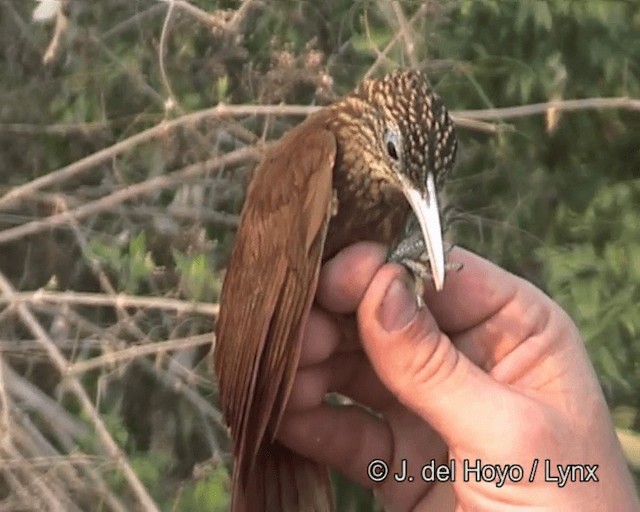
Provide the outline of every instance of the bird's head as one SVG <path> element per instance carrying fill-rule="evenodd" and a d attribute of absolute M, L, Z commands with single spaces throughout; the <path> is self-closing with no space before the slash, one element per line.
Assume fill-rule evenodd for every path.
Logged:
<path fill-rule="evenodd" d="M 367 159 L 370 172 L 376 177 L 402 192 L 411 206 L 421 228 L 428 254 L 435 287 L 440 291 L 444 281 L 445 266 L 441 224 L 437 197 L 447 174 L 454 165 L 457 149 L 457 142 L 454 125 L 445 106 L 432 89 L 424 73 L 415 70 L 392 73 L 382 78 L 363 81 L 347 100 L 353 105 L 353 113 L 359 112 L 360 135 L 366 134 L 367 142 L 366 147 L 371 148 Z"/>

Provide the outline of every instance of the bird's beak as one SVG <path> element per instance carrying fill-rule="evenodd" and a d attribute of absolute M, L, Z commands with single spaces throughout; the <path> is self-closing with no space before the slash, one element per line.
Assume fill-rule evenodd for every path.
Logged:
<path fill-rule="evenodd" d="M 433 174 L 430 171 L 427 176 L 426 185 L 426 193 L 417 190 L 407 182 L 403 185 L 403 191 L 415 214 L 420 226 L 427 251 L 432 276 L 435 288 L 438 292 L 443 288 L 445 273 L 445 263 L 443 241 L 435 183 Z"/>

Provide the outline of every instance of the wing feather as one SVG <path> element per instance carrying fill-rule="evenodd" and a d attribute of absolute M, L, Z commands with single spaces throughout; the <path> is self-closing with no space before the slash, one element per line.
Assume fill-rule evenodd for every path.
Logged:
<path fill-rule="evenodd" d="M 331 210 L 333 174 L 336 156 L 336 138 L 317 118 L 310 118 L 285 136 L 267 155 L 256 171 L 248 192 L 230 262 L 222 289 L 220 314 L 216 326 L 215 367 L 219 383 L 221 405 L 231 431 L 236 462 L 234 470 L 234 497 L 251 481 L 255 481 L 256 462 L 268 460 L 284 473 L 302 464 L 285 466 L 265 456 L 272 442 L 291 390 L 300 355 L 302 331 L 314 297 Z M 309 482 L 287 490 L 286 478 L 283 474 L 275 493 L 282 507 L 313 494 L 301 491 Z M 267 489 L 263 481 L 254 491 L 263 493 L 270 504 L 274 504 L 274 488 Z M 297 456 L 283 448 L 271 449 L 268 454 L 285 453 L 288 458 Z M 300 478 L 314 471 L 299 471 Z"/>

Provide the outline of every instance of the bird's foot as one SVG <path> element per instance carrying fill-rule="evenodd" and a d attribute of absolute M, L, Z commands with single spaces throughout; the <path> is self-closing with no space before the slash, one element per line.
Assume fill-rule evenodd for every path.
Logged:
<path fill-rule="evenodd" d="M 424 240 L 421 232 L 417 231 L 410 234 L 399 243 L 395 248 L 391 250 L 386 261 L 402 264 L 413 277 L 415 290 L 420 306 L 423 306 L 422 299 L 424 292 L 424 283 L 433 280 L 428 257 Z M 458 271 L 463 268 L 463 264 L 455 261 L 447 261 L 448 257 L 454 246 L 445 242 L 444 244 L 445 260 L 445 272 L 454 271 Z"/>

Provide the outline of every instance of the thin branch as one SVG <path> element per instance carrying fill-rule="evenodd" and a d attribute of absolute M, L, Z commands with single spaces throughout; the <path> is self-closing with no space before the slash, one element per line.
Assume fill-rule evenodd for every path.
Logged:
<path fill-rule="evenodd" d="M 34 411 L 45 421 L 47 426 L 59 437 L 64 441 L 77 443 L 87 439 L 90 434 L 90 429 L 71 415 L 58 403 L 30 382 L 12 370 L 10 366 L 2 364 L 2 368 L 5 374 L 6 383 L 9 393 L 20 403 L 23 410 Z"/>
<path fill-rule="evenodd" d="M 384 49 L 380 52 L 376 50 L 378 54 L 374 62 L 364 76 L 365 79 L 370 78 L 387 58 L 387 56 L 391 50 L 398 41 L 402 35 L 400 31 L 396 31 L 391 39 Z M 428 2 L 424 2 L 408 22 L 408 26 L 412 29 L 414 24 L 422 15 L 426 13 L 428 5 Z"/>
<path fill-rule="evenodd" d="M 162 2 L 175 5 L 185 12 L 188 13 L 206 25 L 213 26 L 219 28 L 226 29 L 226 25 L 219 22 L 216 17 L 184 0 L 161 0 Z"/>
<path fill-rule="evenodd" d="M 169 132 L 185 125 L 198 123 L 206 119 L 215 119 L 251 115 L 283 115 L 306 116 L 313 112 L 317 111 L 320 107 L 294 105 L 230 105 L 220 104 L 215 107 L 191 113 L 172 120 L 164 122 L 90 155 L 58 170 L 54 171 L 22 185 L 13 188 L 0 199 L 0 208 L 9 208 L 15 206 L 18 199 L 39 189 L 66 181 L 87 170 L 113 158 L 144 142 L 159 137 L 165 137 Z"/>
<path fill-rule="evenodd" d="M 627 97 L 611 97 L 609 98 L 593 98 L 579 99 L 557 100 L 547 102 L 510 107 L 496 108 L 477 110 L 463 110 L 455 111 L 456 121 L 457 123 L 459 118 L 465 118 L 477 120 L 496 120 L 517 118 L 546 113 L 549 108 L 554 108 L 559 111 L 573 111 L 597 109 L 618 109 L 634 111 L 640 111 L 640 99 L 635 99 Z"/>
<path fill-rule="evenodd" d="M 89 360 L 81 361 L 71 365 L 67 370 L 67 374 L 72 375 L 83 373 L 105 366 L 113 365 L 149 355 L 156 355 L 162 352 L 184 350 L 204 345 L 211 344 L 214 339 L 214 333 L 209 333 L 186 338 L 176 339 L 159 342 L 155 342 L 132 346 L 125 349 L 95 357 Z"/>
<path fill-rule="evenodd" d="M 177 299 L 128 295 L 124 294 L 109 295 L 96 293 L 64 291 L 58 292 L 41 289 L 32 292 L 15 292 L 11 301 L 6 297 L 0 296 L 0 304 L 33 303 L 47 302 L 57 304 L 89 306 L 100 307 L 100 306 L 129 307 L 148 309 L 155 309 L 170 310 L 182 314 L 187 313 L 200 314 L 212 317 L 217 316 L 220 307 L 216 304 L 193 302 Z"/>
<path fill-rule="evenodd" d="M 57 214 L 52 215 L 41 220 L 37 220 L 12 228 L 0 232 L 0 244 L 38 233 L 69 222 L 73 220 L 79 220 L 93 214 L 108 210 L 125 201 L 166 188 L 181 184 L 186 180 L 216 169 L 256 158 L 260 151 L 255 148 L 244 148 L 229 153 L 221 157 L 216 157 L 206 161 L 188 166 L 182 170 L 170 174 L 157 176 L 151 179 L 119 190 L 109 195 L 74 209 Z"/>
<path fill-rule="evenodd" d="M 89 134 L 106 131 L 120 125 L 131 125 L 132 123 L 153 122 L 159 122 L 163 118 L 162 114 L 142 113 L 132 115 L 98 121 L 88 122 L 55 123 L 46 125 L 42 125 L 26 123 L 0 123 L 0 133 L 16 134 L 21 135 L 42 135 L 40 134 L 67 136 L 73 136 L 77 133 L 84 134 Z"/>
<path fill-rule="evenodd" d="M 53 36 L 46 50 L 42 60 L 44 65 L 49 65 L 57 56 L 60 50 L 62 39 L 68 28 L 68 20 L 63 11 L 62 4 L 60 4 L 57 10 L 55 27 Z"/>
<path fill-rule="evenodd" d="M 200 122 L 207 119 L 216 119 L 251 115 L 256 116 L 307 116 L 323 108 L 318 106 L 290 105 L 232 105 L 220 104 L 215 107 L 191 113 L 172 120 L 164 122 L 90 155 L 67 166 L 24 184 L 13 188 L 0 198 L 0 209 L 14 207 L 20 198 L 42 188 L 71 179 L 78 174 L 102 163 L 142 143 L 160 136 L 165 136 L 169 132 L 187 124 Z M 480 129 L 491 127 L 491 131 L 498 130 L 491 125 L 477 125 L 480 120 L 497 120 L 545 113 L 548 108 L 552 107 L 562 111 L 570 111 L 594 109 L 615 108 L 640 112 L 640 100 L 624 97 L 614 98 L 592 98 L 556 101 L 512 107 L 478 110 L 460 110 L 451 112 L 452 117 L 458 126 L 463 128 Z"/>
<path fill-rule="evenodd" d="M 15 446 L 11 443 L 3 443 L 1 450 L 0 457 L 3 461 L 9 459 L 17 459 L 22 461 L 20 467 L 15 470 L 14 473 L 23 472 L 25 478 L 28 482 L 28 494 L 30 501 L 34 499 L 38 502 L 38 510 L 47 510 L 65 512 L 65 506 L 60 502 L 59 497 L 34 471 Z"/>
<path fill-rule="evenodd" d="M 234 228 L 238 226 L 239 222 L 239 215 L 216 211 L 210 211 L 205 208 L 174 206 L 164 209 L 157 207 L 142 205 L 138 205 L 126 212 L 132 216 L 154 217 L 163 216 L 170 218 L 178 218 L 208 222 L 226 227 Z"/>
<path fill-rule="evenodd" d="M 25 304 L 17 304 L 15 308 L 22 322 L 43 346 L 52 362 L 60 374 L 65 380 L 68 387 L 75 396 L 96 430 L 98 438 L 109 456 L 116 460 L 123 474 L 124 478 L 136 496 L 143 510 L 149 512 L 159 512 L 158 508 L 142 483 L 129 463 L 125 455 L 112 437 L 79 380 L 73 376 L 66 376 L 66 371 L 70 365 L 35 317 Z M 12 298 L 15 292 L 13 287 L 2 273 L 0 273 L 0 292 L 5 296 Z"/>
<path fill-rule="evenodd" d="M 178 101 L 170 82 L 166 72 L 164 55 L 166 48 L 166 43 L 169 27 L 176 4 L 175 0 L 166 0 L 168 6 L 161 32 L 158 50 L 159 71 L 168 99 L 165 103 L 165 110 L 169 111 L 174 107 L 178 105 Z"/>
<path fill-rule="evenodd" d="M 413 67 L 417 67 L 417 59 L 415 55 L 415 49 L 416 45 L 412 36 L 412 26 L 408 23 L 400 2 L 394 1 L 390 1 L 389 3 L 398 23 L 398 28 L 404 42 L 404 49 L 410 64 Z M 428 2 L 425 2 L 424 5 L 426 10 Z"/>

